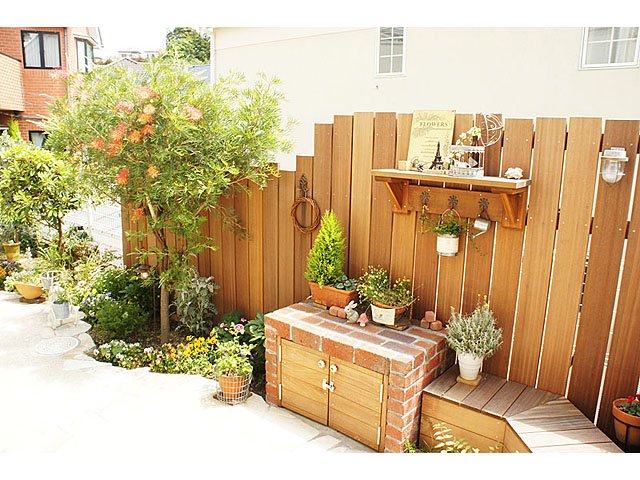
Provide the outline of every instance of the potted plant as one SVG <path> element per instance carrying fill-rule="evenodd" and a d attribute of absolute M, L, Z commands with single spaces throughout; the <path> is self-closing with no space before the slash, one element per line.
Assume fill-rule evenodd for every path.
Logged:
<path fill-rule="evenodd" d="M 69 302 L 69 294 L 66 289 L 58 285 L 55 285 L 51 287 L 49 294 L 50 298 L 52 301 L 52 308 L 54 315 L 56 319 L 60 320 L 68 318 L 70 313 Z"/>
<path fill-rule="evenodd" d="M 411 285 L 410 280 L 405 277 L 399 278 L 392 284 L 390 279 L 386 270 L 370 266 L 367 271 L 358 281 L 357 290 L 361 299 L 368 301 L 371 305 L 373 321 L 386 325 L 394 325 L 396 321 L 407 309 L 413 303 L 414 298 L 411 292 Z"/>
<path fill-rule="evenodd" d="M 617 440 L 628 447 L 640 447 L 640 392 L 635 397 L 631 396 L 614 400 L 612 410 L 614 421 L 614 426 Z"/>
<path fill-rule="evenodd" d="M 307 261 L 307 268 L 305 276 L 309 282 L 313 302 L 327 306 L 337 306 L 343 308 L 358 297 L 355 287 L 355 281 L 348 279 L 343 272 L 345 245 L 344 232 L 336 215 L 332 210 L 327 210 L 323 215 L 319 232 L 312 248 L 309 253 Z"/>
<path fill-rule="evenodd" d="M 245 400 L 248 396 L 251 380 L 253 368 L 250 360 L 251 356 L 251 346 L 236 342 L 232 341 L 223 342 L 218 345 L 214 367 L 214 372 L 220 386 L 222 400 L 228 403 L 238 403 Z"/>
<path fill-rule="evenodd" d="M 39 298 L 44 294 L 44 290 L 39 273 L 32 270 L 22 270 L 24 271 L 15 272 L 5 280 L 5 285 L 12 287 L 26 300 L 33 300 Z"/>
<path fill-rule="evenodd" d="M 20 248 L 21 244 L 18 240 L 18 229 L 16 225 L 10 224 L 12 225 L 3 225 L 2 231 L 3 243 L 2 243 L 5 253 L 7 260 L 18 260 L 20 255 Z"/>
<path fill-rule="evenodd" d="M 447 343 L 457 353 L 461 379 L 472 381 L 476 380 L 482 364 L 483 359 L 492 356 L 502 343 L 502 329 L 496 326 L 494 316 L 486 301 L 476 307 L 471 314 L 456 314 L 453 308 L 451 309 L 452 315 L 448 327 Z"/>
<path fill-rule="evenodd" d="M 442 213 L 439 218 L 431 218 L 426 215 L 421 215 L 421 220 L 423 228 L 420 233 L 431 232 L 437 234 L 437 254 L 441 256 L 457 256 L 459 248 L 459 237 L 468 230 L 468 226 L 467 221 L 462 221 L 456 210 L 450 209 Z"/>
<path fill-rule="evenodd" d="M 4 289 L 5 282 L 13 273 L 18 272 L 22 269 L 21 265 L 17 262 L 12 260 L 6 259 L 0 259 L 0 289 Z"/>

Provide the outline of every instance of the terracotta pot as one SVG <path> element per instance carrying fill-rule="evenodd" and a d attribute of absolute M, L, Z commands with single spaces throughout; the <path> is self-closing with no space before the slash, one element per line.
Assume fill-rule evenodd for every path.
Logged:
<path fill-rule="evenodd" d="M 374 301 L 372 304 L 372 319 L 377 323 L 388 325 L 394 325 L 398 318 L 407 310 L 406 306 L 396 308 Z M 389 313 L 393 310 L 393 314 Z"/>
<path fill-rule="evenodd" d="M 328 307 L 335 306 L 342 308 L 346 307 L 351 301 L 355 301 L 357 298 L 357 290 L 342 290 L 329 286 L 320 287 L 317 283 L 309 282 L 309 286 L 311 291 L 311 295 L 314 302 Z"/>
<path fill-rule="evenodd" d="M 242 397 L 243 394 L 247 391 L 245 383 L 246 376 L 234 376 L 220 375 L 218 379 L 221 390 L 225 399 L 230 400 L 236 400 Z"/>
<path fill-rule="evenodd" d="M 16 243 L 3 243 L 4 250 L 7 258 L 9 260 L 15 260 L 19 259 L 20 253 L 20 242 Z"/>
<path fill-rule="evenodd" d="M 42 286 L 37 286 L 20 283 L 15 283 L 15 287 L 19 294 L 24 298 L 28 300 L 36 299 L 44 295 L 44 290 Z"/>
<path fill-rule="evenodd" d="M 620 405 L 628 403 L 627 398 L 621 398 L 613 401 L 612 412 L 614 419 L 614 426 L 617 440 L 628 447 L 640 447 L 640 417 L 628 414 L 617 408 Z"/>

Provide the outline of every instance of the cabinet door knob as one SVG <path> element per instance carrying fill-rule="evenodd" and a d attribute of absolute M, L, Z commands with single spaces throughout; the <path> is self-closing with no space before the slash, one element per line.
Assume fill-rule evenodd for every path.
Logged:
<path fill-rule="evenodd" d="M 317 364 L 319 368 L 323 369 L 324 367 L 325 369 L 326 364 L 324 360 L 319 360 Z"/>
<path fill-rule="evenodd" d="M 338 369 L 336 365 L 334 364 L 333 363 L 330 367 L 330 371 L 333 373 L 336 373 Z"/>

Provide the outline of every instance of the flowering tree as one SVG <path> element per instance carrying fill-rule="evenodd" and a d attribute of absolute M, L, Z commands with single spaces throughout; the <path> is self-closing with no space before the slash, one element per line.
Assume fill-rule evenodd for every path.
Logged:
<path fill-rule="evenodd" d="M 234 75 L 220 81 L 212 88 L 187 70 L 185 65 L 178 62 L 167 64 L 158 61 L 147 64 L 142 75 L 111 67 L 70 78 L 70 93 L 52 106 L 52 115 L 47 126 L 50 148 L 67 153 L 71 161 L 78 164 L 88 182 L 97 192 L 132 209 L 133 221 L 144 220 L 156 239 L 156 247 L 137 252 L 143 259 L 152 254 L 157 255 L 161 285 L 161 337 L 166 342 L 169 330 L 169 293 L 188 278 L 189 258 L 208 248 L 216 250 L 214 240 L 203 235 L 200 228 L 204 220 L 202 213 L 211 210 L 223 216 L 226 224 L 234 224 L 233 212 L 224 210 L 219 204 L 219 197 L 246 188 L 246 181 L 264 186 L 269 175 L 275 174 L 274 157 L 278 151 L 285 151 L 290 147 L 285 138 L 288 125 L 284 124 L 280 106 L 283 98 L 277 89 L 277 81 L 261 76 L 254 85 L 246 85 L 241 75 Z M 175 248 L 167 242 L 167 231 L 185 239 Z"/>

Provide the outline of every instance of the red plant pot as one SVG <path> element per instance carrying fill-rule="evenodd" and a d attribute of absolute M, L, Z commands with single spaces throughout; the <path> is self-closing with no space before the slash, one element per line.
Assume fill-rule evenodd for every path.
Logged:
<path fill-rule="evenodd" d="M 317 283 L 309 282 L 309 286 L 311 291 L 311 295 L 314 302 L 328 307 L 335 306 L 342 308 L 346 307 L 351 301 L 355 301 L 357 298 L 357 290 L 343 290 L 328 286 L 319 286 Z"/>
<path fill-rule="evenodd" d="M 628 403 L 628 399 L 624 398 L 620 398 L 613 401 L 612 411 L 614 419 L 614 426 L 617 440 L 628 447 L 640 447 L 640 417 L 628 414 L 619 409 L 618 406 Z"/>

